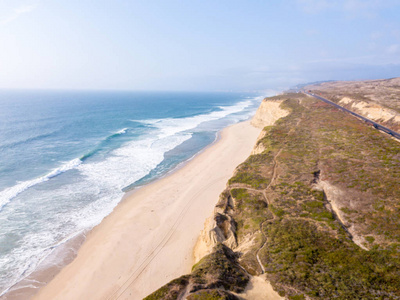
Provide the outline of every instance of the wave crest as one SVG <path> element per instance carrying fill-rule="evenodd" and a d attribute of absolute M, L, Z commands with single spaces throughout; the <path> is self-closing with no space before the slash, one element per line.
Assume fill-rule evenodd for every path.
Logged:
<path fill-rule="evenodd" d="M 202 123 L 216 120 L 221 119 L 229 115 L 241 112 L 248 107 L 255 101 L 247 100 L 239 102 L 234 105 L 230 106 L 218 106 L 219 110 L 204 114 L 182 118 L 149 119 L 145 120 L 130 120 L 133 122 L 137 122 L 151 126 L 160 130 L 160 137 L 170 136 L 175 134 L 193 129 L 197 127 Z"/>
<path fill-rule="evenodd" d="M 64 164 L 60 167 L 53 170 L 47 174 L 43 176 L 30 180 L 19 183 L 11 187 L 7 188 L 0 193 L 0 212 L 3 208 L 3 207 L 19 194 L 31 187 L 46 181 L 58 175 L 67 171 L 75 168 L 81 164 L 82 162 L 78 157 Z"/>

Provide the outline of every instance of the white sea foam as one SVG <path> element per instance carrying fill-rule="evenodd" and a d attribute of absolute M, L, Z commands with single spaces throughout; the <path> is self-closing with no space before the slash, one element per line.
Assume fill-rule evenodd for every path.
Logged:
<path fill-rule="evenodd" d="M 60 167 L 53 170 L 49 173 L 43 176 L 30 180 L 19 183 L 0 192 L 0 210 L 8 203 L 19 194 L 31 187 L 44 182 L 58 175 L 67 171 L 75 168 L 83 162 L 78 158 L 70 161 L 64 164 Z"/>
<path fill-rule="evenodd" d="M 116 134 L 125 134 L 128 129 L 129 128 L 124 128 L 120 130 L 115 133 Z"/>
<path fill-rule="evenodd" d="M 169 151 L 190 138 L 192 134 L 181 134 L 160 138 L 156 135 L 152 137 L 147 137 L 141 140 L 130 142 L 112 152 L 110 156 L 104 160 L 80 165 L 78 169 L 85 178 L 87 180 L 94 184 L 112 189 L 113 188 L 119 188 L 120 190 L 124 187 L 136 181 L 145 176 L 163 160 L 165 152 Z"/>
<path fill-rule="evenodd" d="M 81 180 L 72 184 L 65 185 L 47 192 L 41 191 L 41 210 L 48 212 L 48 219 L 32 226 L 38 226 L 38 230 L 25 235 L 23 244 L 16 248 L 8 255 L 0 260 L 0 266 L 18 266 L 18 271 L 14 270 L 14 276 L 8 284 L 10 286 L 27 276 L 47 257 L 52 253 L 53 249 L 71 238 L 71 232 L 81 232 L 86 229 L 90 229 L 100 223 L 102 219 L 110 213 L 119 202 L 123 195 L 122 188 L 145 176 L 164 159 L 164 153 L 174 148 L 191 137 L 191 134 L 181 134 L 159 139 L 157 135 L 129 143 L 113 151 L 108 158 L 100 161 L 74 165 L 81 176 Z M 91 199 L 85 206 L 82 199 Z M 63 209 L 58 205 L 65 202 Z M 55 176 L 56 172 L 52 171 L 50 176 Z M 32 185 L 40 182 L 29 181 Z M 25 190 L 30 186 L 26 183 Z"/>
<path fill-rule="evenodd" d="M 90 187 L 92 193 L 97 195 L 97 201 L 92 202 L 82 210 L 79 210 L 77 218 L 83 220 L 81 226 L 95 226 L 105 215 L 103 210 L 110 211 L 113 207 L 105 209 L 111 200 L 105 196 L 110 193 L 118 199 L 122 194 L 121 190 L 127 186 L 149 174 L 158 165 L 163 161 L 165 153 L 173 149 L 192 137 L 192 130 L 202 123 L 223 118 L 231 114 L 237 113 L 242 111 L 253 103 L 253 101 L 247 100 L 232 106 L 222 107 L 217 111 L 192 117 L 180 118 L 171 118 L 147 120 L 139 121 L 151 125 L 154 129 L 145 136 L 140 139 L 125 144 L 121 147 L 111 152 L 109 156 L 105 159 L 100 161 L 81 164 L 78 168 L 80 174 L 84 176 L 86 188 Z M 75 190 L 80 190 L 78 186 Z"/>
<path fill-rule="evenodd" d="M 127 143 L 111 152 L 107 159 L 82 164 L 77 168 L 84 179 L 81 183 L 82 187 L 74 185 L 61 192 L 60 195 L 64 194 L 73 195 L 75 189 L 79 191 L 86 190 L 89 195 L 96 195 L 96 200 L 89 203 L 83 208 L 75 211 L 73 217 L 71 214 L 71 220 L 80 220 L 78 227 L 83 228 L 89 228 L 98 224 L 105 216 L 109 214 L 118 203 L 123 195 L 122 189 L 147 175 L 163 161 L 165 153 L 175 148 L 192 137 L 192 130 L 204 122 L 220 119 L 232 114 L 240 112 L 255 102 L 249 100 L 240 102 L 233 106 L 221 107 L 219 111 L 209 113 L 191 117 L 181 118 L 168 118 L 156 120 L 146 120 L 141 122 L 151 124 L 154 129 L 146 135 L 137 140 Z"/>
<path fill-rule="evenodd" d="M 75 159 L 39 178 L 19 183 L 1 192 L 0 197 L 0 209 L 19 194 L 33 186 L 49 180 L 57 175 L 72 169 L 78 170 L 77 179 L 68 184 L 64 184 L 55 189 L 40 191 L 40 198 L 34 200 L 41 206 L 33 208 L 37 211 L 36 219 L 29 226 L 34 229 L 24 235 L 24 240 L 7 255 L 0 259 L 0 263 L 7 275 L 7 282 L 2 283 L 9 286 L 20 280 L 31 273 L 38 265 L 42 261 L 51 254 L 54 249 L 68 240 L 76 233 L 92 228 L 96 225 L 115 208 L 123 195 L 122 189 L 147 175 L 163 161 L 165 153 L 171 150 L 191 138 L 196 127 L 203 123 L 221 119 L 233 114 L 241 112 L 253 104 L 254 100 L 247 100 L 231 106 L 221 107 L 216 111 L 206 114 L 183 118 L 170 118 L 155 120 L 145 120 L 140 122 L 150 125 L 147 133 L 136 140 L 127 143 L 107 154 L 107 157 L 97 160 L 95 155 L 92 160 L 85 160 Z M 123 128 L 114 134 L 124 134 L 129 129 Z M 31 191 L 35 196 L 36 190 Z"/>
<path fill-rule="evenodd" d="M 21 182 L 19 182 L 15 185 L 11 187 L 7 188 L 0 192 L 0 210 L 8 203 L 14 198 L 26 190 L 36 185 L 47 181 L 54 177 L 74 168 L 78 167 L 82 162 L 81 158 L 77 158 L 72 160 L 53 170 L 47 174 L 43 176 L 33 179 Z M 117 135 L 125 134 L 128 128 L 124 128 L 114 133 Z"/>
<path fill-rule="evenodd" d="M 150 119 L 146 120 L 133 120 L 131 121 L 139 122 L 150 125 L 160 130 L 160 137 L 172 135 L 177 133 L 193 129 L 205 122 L 207 122 L 220 119 L 232 114 L 240 112 L 251 105 L 254 101 L 246 100 L 238 103 L 232 106 L 220 106 L 218 111 L 214 111 L 210 113 L 206 114 L 199 115 L 191 117 L 181 118 Z"/>

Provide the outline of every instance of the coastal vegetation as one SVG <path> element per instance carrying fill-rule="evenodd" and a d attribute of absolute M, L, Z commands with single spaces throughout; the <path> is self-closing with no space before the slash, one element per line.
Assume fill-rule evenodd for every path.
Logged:
<path fill-rule="evenodd" d="M 400 78 L 363 81 L 334 81 L 308 85 L 303 88 L 312 91 L 348 109 L 360 114 L 381 124 L 395 131 L 400 132 L 400 103 L 399 99 L 400 89 Z"/>
<path fill-rule="evenodd" d="M 203 300 L 224 299 L 229 300 L 238 298 L 227 291 L 238 292 L 243 291 L 249 280 L 249 278 L 245 271 L 241 268 L 237 262 L 237 254 L 223 244 L 218 244 L 210 255 L 206 256 L 193 266 L 192 273 L 174 280 L 152 294 L 145 298 L 145 300 L 166 299 L 177 299 L 178 295 L 183 294 L 188 294 L 187 299 L 194 300 Z"/>
<path fill-rule="evenodd" d="M 145 299 L 177 299 L 164 296 L 184 290 L 189 299 L 233 299 L 240 296 L 250 277 L 264 273 L 276 291 L 287 299 L 399 299 L 400 293 L 400 143 L 351 116 L 327 104 L 302 94 L 292 93 L 265 99 L 264 101 L 282 101 L 281 107 L 291 113 L 276 122 L 274 126 L 266 126 L 255 148 L 260 149 L 239 166 L 217 204 L 218 212 L 215 216 L 216 225 L 226 237 L 234 235 L 236 243 L 217 244 L 212 252 L 193 267 L 192 273 L 166 285 Z"/>

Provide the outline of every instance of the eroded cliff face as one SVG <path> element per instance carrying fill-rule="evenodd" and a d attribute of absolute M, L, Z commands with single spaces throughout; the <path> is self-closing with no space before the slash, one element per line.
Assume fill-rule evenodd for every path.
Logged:
<path fill-rule="evenodd" d="M 337 81 L 305 86 L 304 89 L 311 90 L 315 93 L 320 94 L 324 97 L 341 105 L 357 113 L 373 120 L 395 131 L 400 131 L 400 77 L 389 79 L 361 81 Z"/>
<path fill-rule="evenodd" d="M 387 125 L 394 128 L 400 128 L 400 114 L 394 110 L 385 107 L 377 103 L 353 99 L 349 97 L 344 97 L 337 103 L 340 105 L 363 116 L 379 123 L 383 125 Z"/>
<path fill-rule="evenodd" d="M 274 124 L 277 120 L 288 115 L 290 112 L 280 107 L 283 100 L 272 100 L 267 98 L 262 101 L 251 122 L 252 125 L 256 127 L 261 129 L 266 126 L 270 126 Z"/>
<path fill-rule="evenodd" d="M 236 249 L 238 245 L 236 238 L 236 228 L 231 214 L 234 208 L 233 197 L 226 197 L 222 194 L 212 216 L 206 220 L 204 227 L 195 246 L 194 253 L 195 262 L 197 262 L 206 255 L 211 254 L 213 247 L 219 243 L 222 243 L 232 249 Z M 271 126 L 278 120 L 288 115 L 291 112 L 280 107 L 284 100 L 281 100 L 266 98 L 262 102 L 251 121 L 251 124 L 256 127 L 262 129 L 267 126 Z M 260 142 L 265 135 L 265 130 L 261 131 L 251 155 L 262 153 L 265 149 L 264 144 Z M 253 241 L 252 239 L 244 243 L 243 240 L 240 246 L 241 251 L 246 251 L 247 248 L 251 247 Z"/>
<path fill-rule="evenodd" d="M 221 243 L 225 245 L 231 249 L 234 249 L 238 246 L 235 234 L 236 230 L 235 224 L 231 216 L 227 212 L 227 203 L 223 203 L 225 199 L 221 196 L 220 200 L 216 206 L 213 215 L 208 218 L 205 223 L 204 228 L 200 234 L 194 249 L 194 260 L 196 264 L 199 261 L 205 256 L 211 253 L 213 249 L 217 244 Z"/>
<path fill-rule="evenodd" d="M 205 299 L 214 295 L 216 299 L 256 299 L 249 295 L 256 294 L 263 299 L 350 299 L 371 298 L 394 299 L 400 298 L 400 201 L 400 145 L 359 120 L 323 102 L 301 94 L 285 94 L 271 99 L 274 104 L 280 102 L 279 108 L 290 112 L 273 125 L 265 126 L 252 155 L 238 167 L 218 200 L 213 217 L 208 220 L 202 234 L 201 251 L 197 253 L 199 261 L 189 278 L 196 278 L 197 287 L 193 289 L 189 279 L 182 283 L 177 298 L 155 297 L 159 293 L 173 292 L 177 289 L 165 286 L 147 299 L 183 299 L 182 294 L 186 297 L 201 295 Z M 218 274 L 229 274 L 229 268 L 244 270 L 244 274 L 238 271 L 225 283 L 223 292 L 216 284 L 222 285 L 225 277 L 214 274 L 215 261 L 221 261 L 225 267 Z M 261 294 L 251 289 L 256 283 Z M 270 282 L 274 290 L 266 294 Z M 229 260 L 229 264 L 223 256 L 223 252 Z M 235 290 L 236 282 L 242 282 Z"/>
<path fill-rule="evenodd" d="M 251 122 L 252 126 L 263 129 L 264 127 L 273 125 L 277 120 L 286 116 L 289 114 L 289 111 L 281 108 L 282 100 L 272 100 L 269 98 L 267 98 L 262 101 Z M 265 150 L 263 144 L 258 142 L 263 138 L 265 134 L 265 130 L 261 130 L 258 140 L 251 154 L 259 154 Z"/>

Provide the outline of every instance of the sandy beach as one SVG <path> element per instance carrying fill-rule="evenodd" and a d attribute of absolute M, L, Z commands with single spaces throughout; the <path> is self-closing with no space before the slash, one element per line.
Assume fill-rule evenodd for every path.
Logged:
<path fill-rule="evenodd" d="M 205 221 L 212 213 L 219 196 L 237 165 L 248 157 L 255 143 L 260 130 L 254 127 L 247 121 L 229 127 L 223 130 L 218 141 L 173 173 L 126 196 L 110 215 L 89 233 L 73 262 L 62 269 L 60 273 L 36 294 L 32 299 L 141 299 L 174 278 L 190 272 L 193 261 L 193 249 Z"/>

